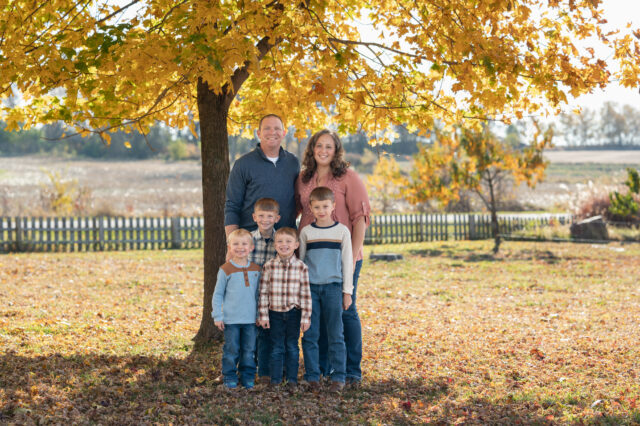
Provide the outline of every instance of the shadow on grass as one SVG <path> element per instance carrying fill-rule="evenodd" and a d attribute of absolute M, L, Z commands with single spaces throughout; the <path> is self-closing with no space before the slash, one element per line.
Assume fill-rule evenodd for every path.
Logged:
<path fill-rule="evenodd" d="M 547 415 L 559 416 L 563 413 L 547 409 L 541 418 L 540 405 L 535 401 L 524 401 L 495 403 L 477 398 L 461 404 L 455 402 L 456 392 L 451 390 L 447 378 L 367 381 L 359 388 L 346 390 L 338 396 L 329 393 L 326 385 L 318 394 L 301 390 L 288 394 L 281 389 L 260 388 L 249 391 L 242 389 L 229 392 L 222 389 L 218 381 L 220 358 L 219 346 L 209 351 L 193 351 L 184 358 L 166 358 L 150 356 L 115 356 L 92 354 L 37 356 L 32 357 L 9 353 L 0 356 L 0 423 L 65 423 L 70 424 L 85 423 L 137 424 L 141 423 L 276 424 L 298 423 L 305 418 L 313 424 L 351 423 L 424 424 L 450 424 L 453 420 L 463 418 L 465 424 L 551 423 Z"/>
<path fill-rule="evenodd" d="M 443 246 L 438 249 L 427 249 L 409 250 L 409 253 L 414 256 L 425 257 L 442 257 L 471 263 L 480 262 L 498 262 L 521 261 L 540 261 L 549 264 L 554 264 L 571 258 L 566 256 L 559 257 L 549 250 L 524 249 L 520 250 L 509 250 L 503 249 L 499 254 L 495 255 L 491 253 L 479 253 L 467 248 Z"/>

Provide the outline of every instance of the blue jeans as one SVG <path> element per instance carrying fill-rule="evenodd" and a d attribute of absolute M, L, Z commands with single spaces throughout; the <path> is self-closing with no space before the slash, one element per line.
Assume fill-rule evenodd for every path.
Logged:
<path fill-rule="evenodd" d="M 225 340 L 223 348 L 222 363 L 222 369 L 223 379 L 225 383 L 237 383 L 239 375 L 240 381 L 243 385 L 254 382 L 256 368 L 254 356 L 256 340 L 257 328 L 255 324 L 225 324 L 224 331 L 224 336 Z"/>
<path fill-rule="evenodd" d="M 271 343 L 270 330 L 259 327 L 257 335 L 257 348 L 256 352 L 258 376 L 262 377 L 265 376 L 270 376 L 270 372 L 269 368 L 271 352 Z"/>
<path fill-rule="evenodd" d="M 286 369 L 287 381 L 291 383 L 297 383 L 297 376 L 299 364 L 299 352 L 298 341 L 300 334 L 301 310 L 295 308 L 285 312 L 269 311 L 269 316 L 271 343 L 272 348 L 270 361 L 271 381 L 272 384 L 278 384 L 282 382 L 283 376 L 283 365 Z"/>
<path fill-rule="evenodd" d="M 320 321 L 321 314 L 325 320 L 328 345 L 328 359 L 332 367 L 331 376 L 332 381 L 345 382 L 346 354 L 343 331 L 342 312 L 342 283 L 333 283 L 322 285 L 310 284 L 312 303 L 311 326 L 304 334 L 302 340 L 303 353 L 305 366 L 305 380 L 312 382 L 319 381 L 320 375 L 319 355 Z"/>
<path fill-rule="evenodd" d="M 342 319 L 344 331 L 344 338 L 346 350 L 346 381 L 360 381 L 362 376 L 361 370 L 362 350 L 362 332 L 360 319 L 356 307 L 357 285 L 363 261 L 358 259 L 354 269 L 352 303 L 350 307 L 342 313 Z M 327 354 L 327 338 L 325 322 L 321 317 L 321 327 L 319 345 L 319 364 L 322 375 L 329 376 L 331 371 Z"/>

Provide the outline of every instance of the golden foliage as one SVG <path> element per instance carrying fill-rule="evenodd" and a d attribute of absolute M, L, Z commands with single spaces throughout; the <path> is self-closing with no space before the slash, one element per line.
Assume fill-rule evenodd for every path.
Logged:
<path fill-rule="evenodd" d="M 405 186 L 403 192 L 409 202 L 416 204 L 437 198 L 445 202 L 458 199 L 461 190 L 470 189 L 478 193 L 489 209 L 495 194 L 483 194 L 488 190 L 482 186 L 487 183 L 491 186 L 493 181 L 505 174 L 514 178 L 516 183 L 525 182 L 531 187 L 543 178 L 546 165 L 542 150 L 551 147 L 553 133 L 550 128 L 543 132 L 535 123 L 536 131 L 529 144 L 523 147 L 512 146 L 497 137 L 486 127 L 479 131 L 466 128 L 459 128 L 451 132 L 440 132 L 433 146 L 423 146 L 415 156 L 409 183 Z"/>
<path fill-rule="evenodd" d="M 339 124 L 341 132 L 364 131 L 371 135 L 391 124 L 406 123 L 418 129 L 430 129 L 435 117 L 454 124 L 465 118 L 495 117 L 507 120 L 530 112 L 553 111 L 571 95 L 575 96 L 618 79 L 626 86 L 637 86 L 640 74 L 640 46 L 630 31 L 605 35 L 599 1 L 500 0 L 489 2 L 462 0 L 441 3 L 383 0 L 370 10 L 363 1 L 282 2 L 274 1 L 230 2 L 150 0 L 120 7 L 109 2 L 38 2 L 15 0 L 2 3 L 0 51 L 0 98 L 19 92 L 24 101 L 1 109 L 8 129 L 60 120 L 75 124 L 79 133 L 133 126 L 144 132 L 156 119 L 177 127 L 189 127 L 191 120 L 199 120 L 196 104 L 196 83 L 201 78 L 213 91 L 234 97 L 229 114 L 229 130 L 237 134 L 267 111 L 281 113 L 300 133 L 322 127 L 329 121 Z M 577 39 L 596 41 L 615 50 L 612 62 L 596 57 L 592 48 L 581 51 L 574 45 Z M 370 21 L 372 35 L 362 35 L 355 21 Z"/>
<path fill-rule="evenodd" d="M 366 177 L 366 184 L 368 193 L 374 204 L 374 209 L 378 212 L 387 213 L 392 206 L 394 201 L 402 199 L 401 187 L 405 184 L 406 180 L 401 173 L 400 169 L 394 157 L 390 155 L 382 154 L 375 166 L 372 174 Z"/>

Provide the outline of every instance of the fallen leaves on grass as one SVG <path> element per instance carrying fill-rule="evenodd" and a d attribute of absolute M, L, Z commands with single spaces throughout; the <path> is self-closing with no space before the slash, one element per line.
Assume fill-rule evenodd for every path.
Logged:
<path fill-rule="evenodd" d="M 446 242 L 389 247 L 404 254 L 403 262 L 365 264 L 359 286 L 358 303 L 364 334 L 363 385 L 335 396 L 328 393 L 288 392 L 267 389 L 223 391 L 220 381 L 220 343 L 195 352 L 190 338 L 196 333 L 202 308 L 202 267 L 200 251 L 9 255 L 0 259 L 0 423 L 200 423 L 257 424 L 272 423 L 426 424 L 629 423 L 639 422 L 637 366 L 639 339 L 639 247 L 626 245 L 624 253 L 567 244 L 507 243 L 500 257 L 480 256 L 490 250 L 489 242 L 451 243 Z"/>

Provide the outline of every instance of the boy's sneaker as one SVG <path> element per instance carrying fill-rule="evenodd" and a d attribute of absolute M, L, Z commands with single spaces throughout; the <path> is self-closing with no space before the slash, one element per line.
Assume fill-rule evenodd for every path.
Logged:
<path fill-rule="evenodd" d="M 344 382 L 333 381 L 331 384 L 330 389 L 329 389 L 331 393 L 339 393 L 343 390 L 345 385 Z"/>
<path fill-rule="evenodd" d="M 259 376 L 256 382 L 256 384 L 263 385 L 270 385 L 271 381 L 271 380 L 270 376 Z"/>
<path fill-rule="evenodd" d="M 247 390 L 255 388 L 254 387 L 254 383 L 253 381 L 250 381 L 243 383 L 243 385 Z"/>
<path fill-rule="evenodd" d="M 320 385 L 319 381 L 307 381 L 306 385 L 307 385 L 308 390 L 311 392 L 319 392 L 320 390 Z"/>
<path fill-rule="evenodd" d="M 347 378 L 346 380 L 345 387 L 349 388 L 350 389 L 355 389 L 360 387 L 361 385 L 361 380 L 360 380 L 353 378 Z"/>
<path fill-rule="evenodd" d="M 224 382 L 224 384 L 225 388 L 230 389 L 236 389 L 238 385 L 238 383 L 237 382 L 229 381 L 228 382 Z"/>
<path fill-rule="evenodd" d="M 293 382 L 287 382 L 286 386 L 286 390 L 293 393 L 294 392 L 296 391 L 298 387 L 297 383 Z"/>

